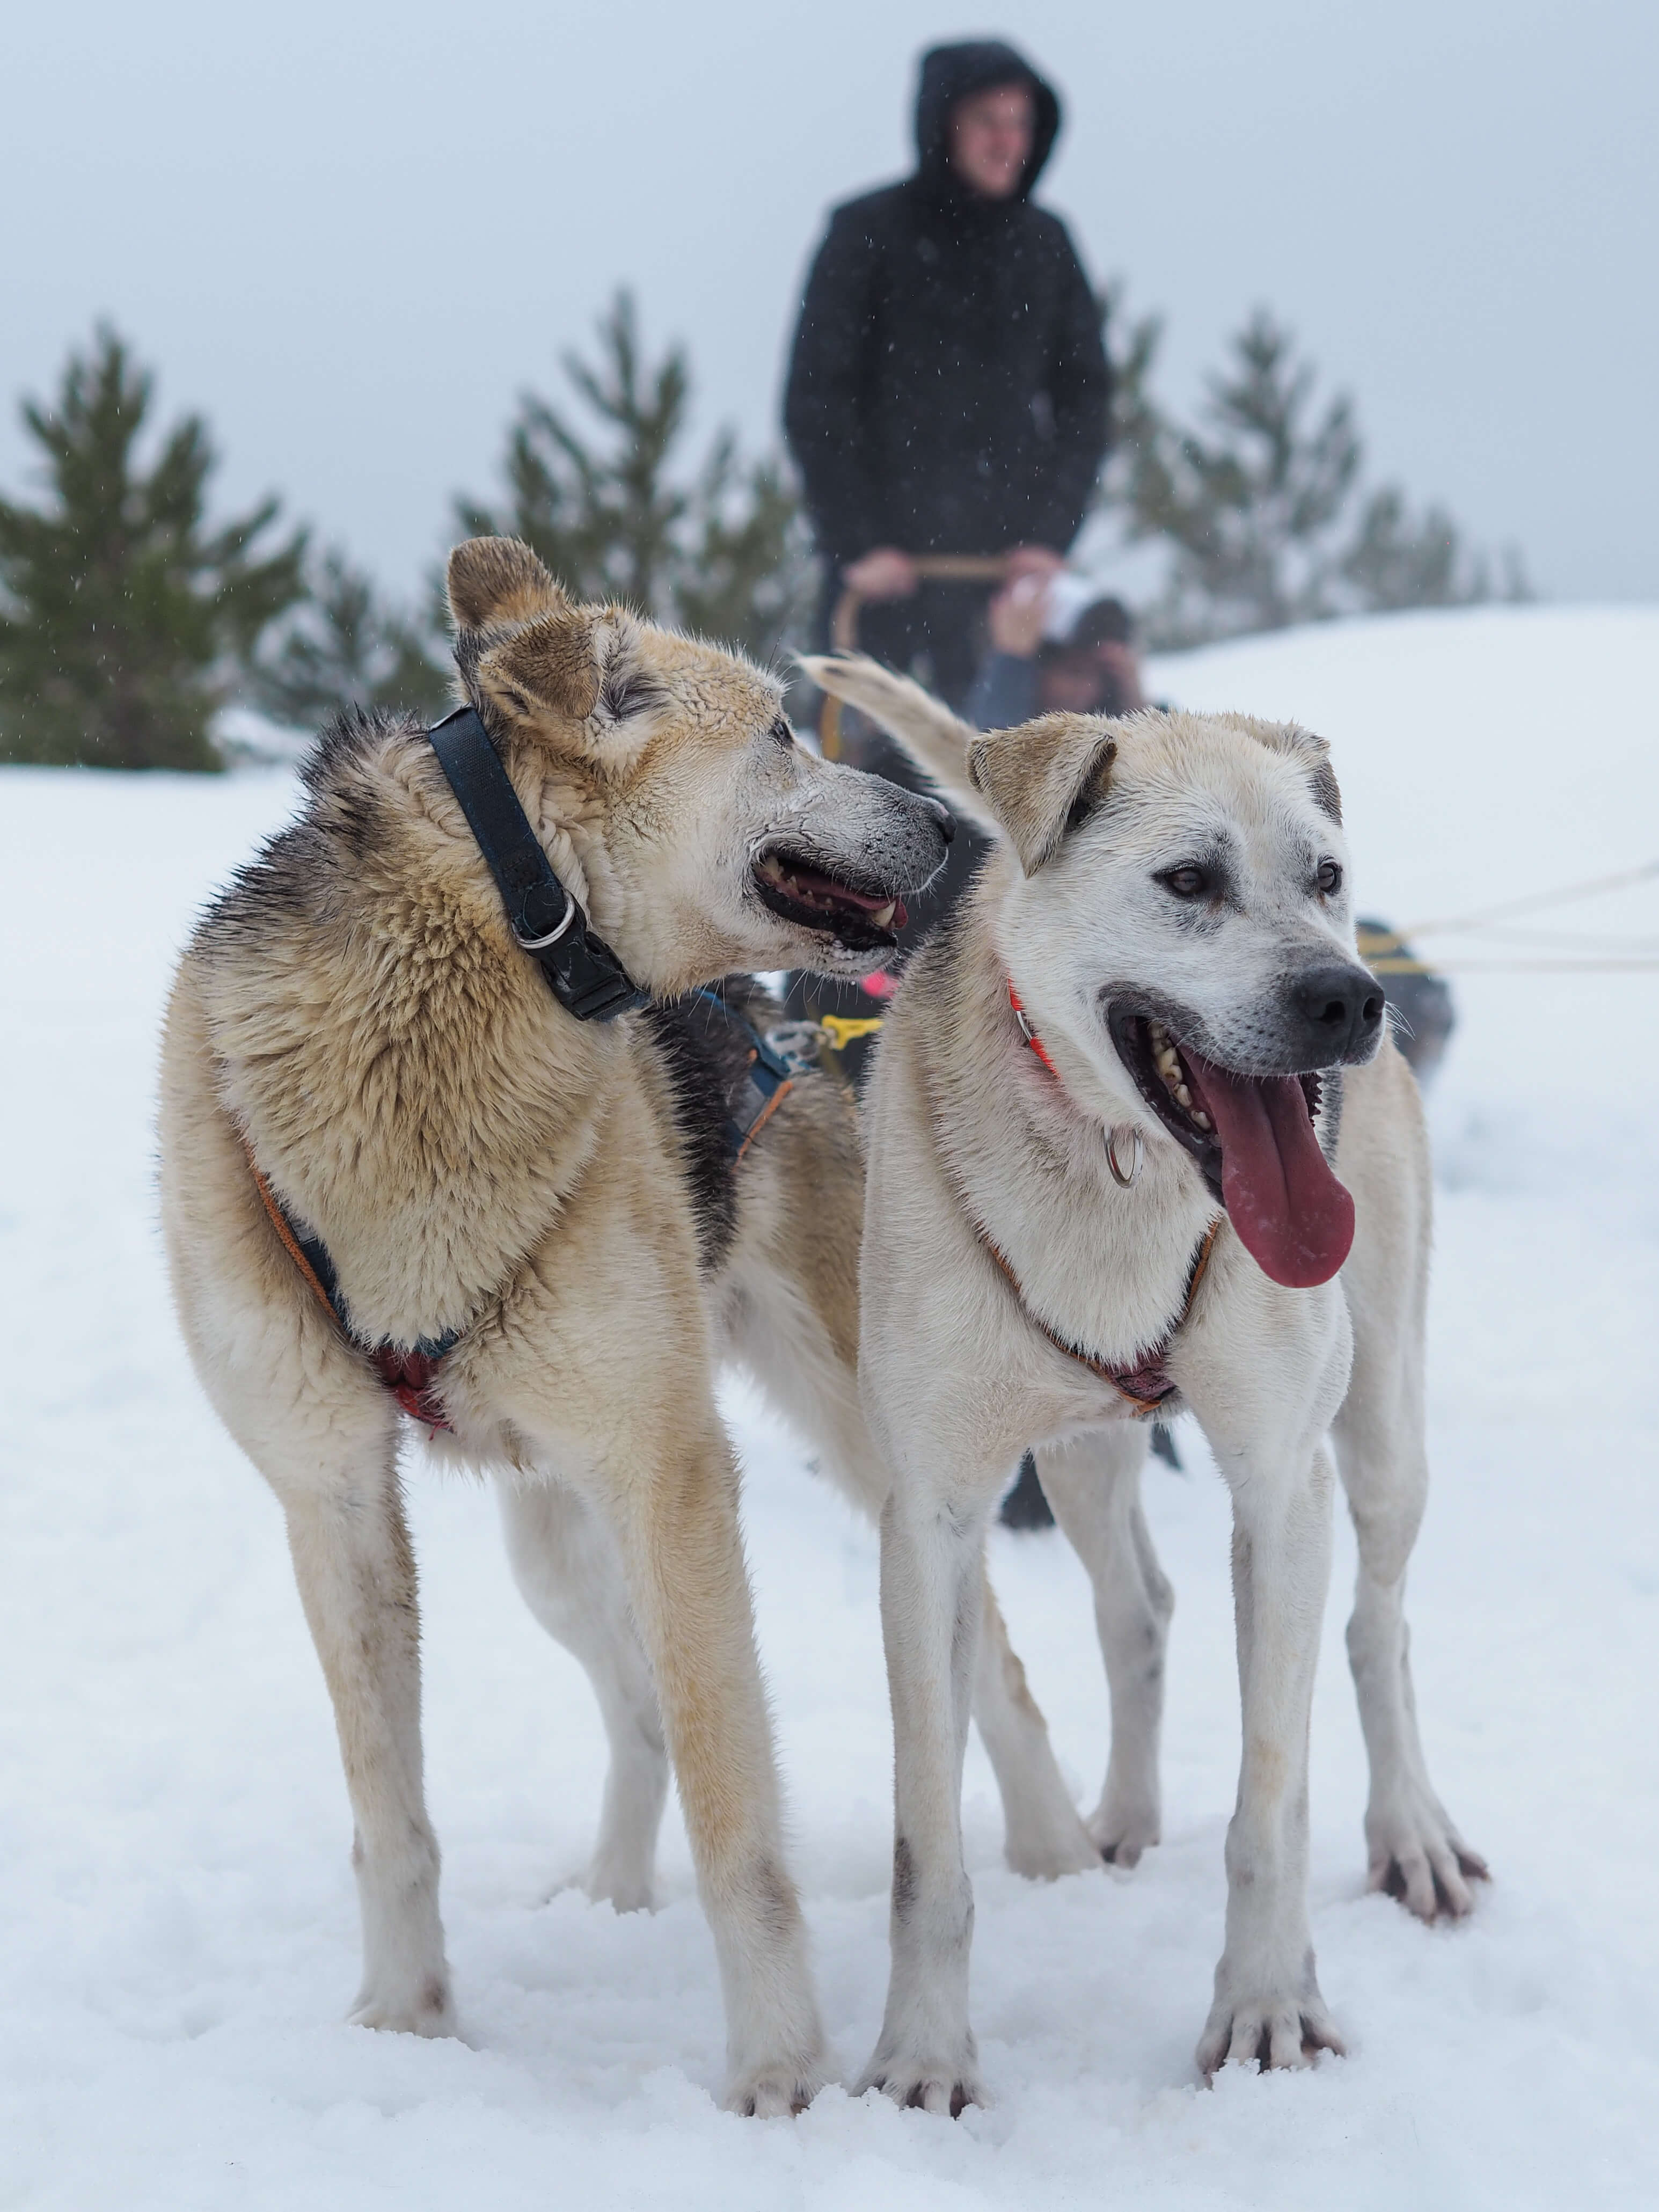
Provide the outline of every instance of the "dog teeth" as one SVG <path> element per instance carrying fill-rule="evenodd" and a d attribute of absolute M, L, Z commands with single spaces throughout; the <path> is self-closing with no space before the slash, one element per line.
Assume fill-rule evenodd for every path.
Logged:
<path fill-rule="evenodd" d="M 755 875 L 801 906 L 826 915 L 834 912 L 838 902 L 832 893 L 821 886 L 805 883 L 774 854 L 767 854 L 754 863 Z M 898 902 L 896 898 L 870 914 L 870 921 L 879 929 L 890 927 L 895 919 Z"/>
<path fill-rule="evenodd" d="M 1176 1046 L 1164 1024 L 1148 1018 L 1146 1025 L 1154 1068 L 1170 1096 L 1200 1132 L 1212 1133 L 1213 1126 L 1210 1115 L 1196 1104 L 1188 1083 Z"/>

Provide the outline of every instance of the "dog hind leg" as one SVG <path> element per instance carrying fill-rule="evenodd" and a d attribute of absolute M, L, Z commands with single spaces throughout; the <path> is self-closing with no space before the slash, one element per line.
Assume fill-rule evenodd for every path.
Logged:
<path fill-rule="evenodd" d="M 1341 1279 L 1352 1326 L 1354 1354 L 1348 1394 L 1333 1426 L 1333 1441 L 1357 1536 L 1359 1567 L 1346 1642 L 1371 1774 L 1365 1822 L 1369 1886 L 1399 1898 L 1419 1917 L 1462 1917 L 1473 1906 L 1470 1882 L 1489 1878 L 1485 1863 L 1460 1838 L 1430 1782 L 1418 1728 L 1404 1604 L 1407 1571 L 1426 1502 L 1425 1338 L 1431 1184 L 1420 1102 L 1409 1074 L 1391 1049 L 1346 1081 L 1340 1163 L 1356 1197 L 1357 1238 Z"/>
<path fill-rule="evenodd" d="M 1338 1462 L 1356 1533 L 1358 1557 L 1354 1605 L 1346 1637 L 1370 1766 L 1370 1785 L 1365 1819 L 1369 1887 L 1401 1899 L 1418 1917 L 1462 1917 L 1473 1908 L 1470 1882 L 1489 1879 L 1485 1862 L 1464 1843 L 1432 1789 L 1420 1741 L 1409 1658 L 1410 1632 L 1403 1613 L 1407 1571 L 1426 1500 L 1428 1473 L 1425 1448 L 1420 1340 L 1414 1348 L 1358 1284 L 1349 1293 L 1355 1336 L 1354 1370 L 1349 1396 L 1333 1429 Z"/>
<path fill-rule="evenodd" d="M 1168 1630 L 1175 1602 L 1171 1586 L 1158 1565 L 1141 1505 L 1140 1479 L 1148 1450 L 1149 1430 L 1140 1422 L 1120 1421 L 1038 1453 L 1039 1475 L 1057 1520 L 1079 1555 L 1093 1586 L 1096 1621 L 1109 1686 L 1112 1735 L 1103 1795 L 1086 1826 L 1101 1857 L 1129 1868 L 1161 1837 L 1159 1755 Z"/>
<path fill-rule="evenodd" d="M 1099 1853 L 1079 1816 L 1055 1761 L 1044 1717 L 1029 1690 L 1024 1665 L 1012 1647 L 1004 1619 L 987 1574 L 981 1592 L 981 1621 L 973 1688 L 973 1717 L 996 1778 L 1006 1818 L 1005 1856 L 1011 1869 L 1030 1879 L 1052 1880 L 1098 1865 Z"/>
<path fill-rule="evenodd" d="M 654 1683 L 629 1607 L 621 1560 L 610 1530 L 573 1489 L 556 1480 L 523 1482 L 503 1477 L 497 1492 L 509 1560 L 520 1590 L 541 1626 L 582 1663 L 593 1689 L 606 1730 L 610 1753 L 598 1838 L 583 1888 L 591 1899 L 610 1902 L 619 1911 L 650 1908 L 658 1836 L 668 1786 L 669 1769 Z"/>

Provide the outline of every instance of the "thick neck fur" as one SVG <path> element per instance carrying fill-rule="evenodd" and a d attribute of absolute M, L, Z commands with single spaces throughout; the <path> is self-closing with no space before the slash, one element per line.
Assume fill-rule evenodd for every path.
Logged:
<path fill-rule="evenodd" d="M 1058 1335 L 1113 1363 L 1126 1364 L 1162 1340 L 1181 1310 L 1194 1251 L 1217 1210 L 1194 1165 L 1170 1139 L 1146 1129 L 1144 1169 L 1132 1189 L 1122 1189 L 1109 1174 L 1103 1140 L 1108 1127 L 1133 1119 L 1078 1051 L 1042 1027 L 1041 979 L 1019 977 L 1016 986 L 1060 1073 L 1053 1077 L 1024 1042 L 1008 1001 L 1009 967 L 998 944 L 999 910 L 1018 865 L 1005 848 L 988 862 L 969 899 L 919 957 L 932 971 L 935 988 L 913 995 L 936 1141 L 947 1176 L 969 1212 L 1013 1267 L 1030 1310 Z"/>
<path fill-rule="evenodd" d="M 493 1297 L 546 1234 L 593 1145 L 596 1103 L 629 1046 L 626 1028 L 577 1024 L 558 1009 L 539 970 L 512 942 L 499 895 L 432 751 L 412 724 L 362 720 L 324 742 L 304 813 L 240 877 L 204 920 L 195 944 L 223 1101 L 286 1206 L 328 1244 L 359 1336 L 408 1342 L 465 1324 Z M 546 833 L 560 787 L 518 757 L 509 762 L 520 797 L 580 897 L 594 878 L 593 839 L 582 856 L 569 836 Z"/>

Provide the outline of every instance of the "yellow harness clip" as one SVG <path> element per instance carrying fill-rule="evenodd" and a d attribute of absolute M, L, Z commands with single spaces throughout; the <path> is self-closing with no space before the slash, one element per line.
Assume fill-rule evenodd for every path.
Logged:
<path fill-rule="evenodd" d="M 821 1016 L 819 1024 L 827 1034 L 832 1049 L 840 1053 L 850 1042 L 875 1034 L 883 1025 L 883 1018 L 853 1018 L 826 1014 Z"/>

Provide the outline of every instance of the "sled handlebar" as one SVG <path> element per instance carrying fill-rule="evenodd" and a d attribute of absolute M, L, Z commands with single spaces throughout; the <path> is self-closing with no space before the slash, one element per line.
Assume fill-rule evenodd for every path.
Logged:
<path fill-rule="evenodd" d="M 1011 556 L 954 555 L 912 556 L 912 565 L 920 581 L 1000 583 L 1006 578 Z M 857 652 L 859 621 L 867 595 L 847 584 L 836 601 L 831 623 L 830 640 L 834 650 L 842 653 Z M 821 712 L 819 731 L 820 749 L 823 757 L 835 761 L 841 758 L 841 702 L 829 694 Z"/>

